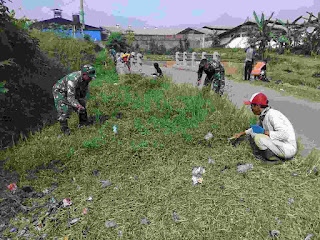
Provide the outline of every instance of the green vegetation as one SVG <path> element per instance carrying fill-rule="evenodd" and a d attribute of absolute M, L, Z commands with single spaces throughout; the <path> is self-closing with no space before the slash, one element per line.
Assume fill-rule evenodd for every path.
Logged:
<path fill-rule="evenodd" d="M 68 123 L 73 131 L 71 136 L 56 137 L 60 129 L 59 124 L 48 126 L 25 141 L 0 154 L 0 159 L 9 157 L 5 167 L 14 169 L 22 176 L 17 186 L 31 185 L 39 192 L 51 186 L 51 182 L 58 182 L 58 187 L 52 195 L 59 201 L 68 197 L 73 203 L 70 207 L 70 218 L 80 217 L 80 221 L 67 229 L 68 209 L 60 208 L 55 216 L 62 223 L 55 227 L 55 222 L 47 221 L 40 234 L 47 233 L 49 238 L 69 236 L 74 239 L 81 239 L 83 230 L 90 226 L 87 239 L 115 239 L 121 229 L 124 239 L 217 239 L 245 238 L 249 235 L 253 238 L 267 238 L 269 230 L 279 229 L 281 236 L 290 239 L 301 239 L 309 233 L 315 233 L 319 231 L 318 215 L 319 183 L 314 173 L 307 174 L 307 170 L 319 165 L 319 152 L 313 151 L 306 159 L 299 156 L 294 161 L 279 165 L 263 165 L 252 157 L 250 146 L 245 142 L 236 148 L 229 144 L 226 138 L 248 127 L 255 117 L 245 106 L 239 110 L 224 97 L 220 98 L 206 88 L 200 91 L 185 84 L 174 85 L 167 77 L 156 81 L 133 74 L 117 76 L 113 70 L 103 70 L 102 65 L 98 70 L 98 78 L 90 83 L 91 97 L 88 103 L 88 114 L 94 114 L 98 112 L 112 116 L 104 125 L 75 130 L 78 120 L 75 112 Z M 51 171 L 39 171 L 37 180 L 26 180 L 26 171 L 42 164 L 48 164 L 53 160 L 61 160 L 67 168 L 63 173 L 55 173 Z M 203 177 L 203 183 L 199 186 L 192 186 L 191 176 L 192 166 L 205 166 L 206 171 Z M 236 172 L 237 162 L 254 164 L 254 168 L 243 174 Z M 199 144 L 209 130 L 215 135 L 206 143 Z M 105 228 L 105 221 L 114 221 L 120 226 L 116 228 Z M 105 188 L 101 187 L 99 180 L 109 180 L 114 184 Z M 180 223 L 174 223 L 171 216 L 174 209 L 180 217 Z M 149 226 L 141 225 L 139 220 L 145 217 L 152 222 Z M 42 210 L 35 210 L 32 214 L 20 215 L 31 220 L 33 214 Z M 13 238 L 17 233 L 10 233 L 8 229 L 3 235 Z M 100 170 L 100 177 L 95 177 L 91 172 L 96 169 Z M 114 135 L 112 125 L 118 125 L 118 135 Z M 41 204 L 50 199 L 50 195 L 37 201 Z M 115 115 L 121 111 L 124 117 L 116 120 Z M 89 208 L 87 216 L 82 214 L 82 208 Z M 105 55 L 101 52 L 96 61 L 101 61 Z M 22 226 L 23 222 L 11 220 L 17 226 Z M 29 233 L 39 234 L 32 226 Z M 214 160 L 215 164 L 208 164 L 209 157 Z M 93 198 L 92 202 L 86 201 L 90 194 Z M 281 220 L 282 225 L 277 225 L 276 217 Z M 287 202 L 291 198 L 295 200 L 291 205 Z M 230 168 L 221 173 L 225 165 Z M 100 103 L 99 109 L 95 106 L 96 102 Z M 290 175 L 294 172 L 298 173 L 296 177 Z M 303 149 L 299 143 L 299 152 Z M 29 200 L 24 204 L 31 205 Z"/>

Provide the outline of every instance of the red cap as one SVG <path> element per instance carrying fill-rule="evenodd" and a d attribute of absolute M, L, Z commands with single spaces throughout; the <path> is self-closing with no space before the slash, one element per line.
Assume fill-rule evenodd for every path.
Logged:
<path fill-rule="evenodd" d="M 267 96 L 262 93 L 258 92 L 258 93 L 253 94 L 250 100 L 248 101 L 246 101 L 242 102 L 246 105 L 254 104 L 261 105 L 268 105 L 267 98 Z"/>

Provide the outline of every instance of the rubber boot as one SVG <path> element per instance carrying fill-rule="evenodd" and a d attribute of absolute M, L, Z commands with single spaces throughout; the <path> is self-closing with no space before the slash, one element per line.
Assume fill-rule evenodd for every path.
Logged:
<path fill-rule="evenodd" d="M 70 135 L 71 133 L 71 132 L 68 126 L 68 121 L 66 120 L 62 121 L 60 121 L 61 129 L 61 131 L 66 135 Z"/>
<path fill-rule="evenodd" d="M 88 126 L 88 118 L 86 110 L 84 113 L 79 113 L 79 123 L 78 128 L 81 128 L 85 126 Z"/>

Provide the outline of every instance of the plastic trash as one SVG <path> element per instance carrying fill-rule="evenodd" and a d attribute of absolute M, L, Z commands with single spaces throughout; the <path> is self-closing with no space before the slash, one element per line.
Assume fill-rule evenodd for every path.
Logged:
<path fill-rule="evenodd" d="M 315 236 L 313 235 L 315 234 L 308 234 L 306 238 L 303 240 L 311 240 L 311 237 Z"/>
<path fill-rule="evenodd" d="M 86 215 L 87 213 L 87 208 L 84 208 L 83 210 L 83 214 Z"/>
<path fill-rule="evenodd" d="M 210 163 L 214 164 L 216 162 L 209 157 L 208 159 L 208 163 Z"/>
<path fill-rule="evenodd" d="M 118 225 L 114 222 L 116 221 L 106 221 L 105 224 L 105 226 L 109 228 L 110 227 L 118 227 Z"/>
<path fill-rule="evenodd" d="M 173 212 L 173 221 L 178 222 L 180 219 L 178 214 L 174 211 Z"/>
<path fill-rule="evenodd" d="M 110 186 L 113 184 L 108 180 L 104 180 L 106 181 L 100 180 L 101 183 L 103 183 L 102 186 L 102 188 L 105 188 L 106 186 Z"/>
<path fill-rule="evenodd" d="M 99 170 L 93 170 L 93 175 L 95 176 L 99 176 L 100 172 Z"/>
<path fill-rule="evenodd" d="M 281 224 L 281 222 L 278 217 L 275 217 L 275 220 L 278 221 L 278 224 Z"/>
<path fill-rule="evenodd" d="M 141 220 L 141 224 L 146 224 L 144 225 L 149 224 L 152 223 L 148 220 L 147 219 L 147 218 L 142 218 Z"/>
<path fill-rule="evenodd" d="M 269 236 L 272 237 L 278 237 L 279 235 L 279 231 L 275 230 L 271 230 L 270 232 L 269 230 Z"/>
<path fill-rule="evenodd" d="M 118 235 L 120 237 L 122 237 L 122 232 L 123 231 L 119 230 Z"/>
<path fill-rule="evenodd" d="M 17 230 L 19 229 L 14 227 L 10 229 L 10 232 L 14 232 L 19 231 Z"/>
<path fill-rule="evenodd" d="M 298 174 L 297 173 L 293 173 L 290 175 L 294 176 L 298 176 Z"/>
<path fill-rule="evenodd" d="M 294 201 L 294 199 L 293 198 L 289 198 L 288 200 L 288 204 L 291 205 Z"/>
<path fill-rule="evenodd" d="M 192 181 L 194 186 L 197 185 L 199 184 L 197 183 L 202 183 L 203 181 L 202 174 L 206 173 L 205 172 L 205 168 L 203 167 L 193 167 L 192 170 Z"/>
<path fill-rule="evenodd" d="M 253 169 L 253 164 L 245 164 L 237 166 L 237 172 L 242 173 L 246 173 L 248 170 Z"/>
<path fill-rule="evenodd" d="M 113 132 L 116 134 L 118 134 L 118 125 L 113 125 Z"/>
<path fill-rule="evenodd" d="M 207 140 L 207 141 L 211 139 L 213 136 L 214 135 L 210 132 L 209 131 L 207 135 L 205 135 L 205 140 Z"/>
<path fill-rule="evenodd" d="M 70 223 L 72 225 L 76 223 L 81 219 L 79 218 L 75 218 L 71 220 Z"/>
<path fill-rule="evenodd" d="M 7 187 L 10 191 L 14 191 L 18 188 L 17 187 L 16 183 L 12 183 L 7 186 Z"/>
<path fill-rule="evenodd" d="M 119 189 L 119 186 L 115 186 L 115 189 Z"/>
<path fill-rule="evenodd" d="M 70 199 L 69 198 L 65 198 L 64 200 L 63 198 L 63 205 L 64 207 L 72 205 L 72 203 Z"/>
<path fill-rule="evenodd" d="M 88 196 L 90 197 L 86 200 L 88 201 L 92 201 L 93 200 L 92 196 Z"/>

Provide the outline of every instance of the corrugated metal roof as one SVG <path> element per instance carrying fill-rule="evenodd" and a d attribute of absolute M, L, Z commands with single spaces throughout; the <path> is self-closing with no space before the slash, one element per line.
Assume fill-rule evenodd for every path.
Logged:
<path fill-rule="evenodd" d="M 124 32 L 125 30 L 120 27 L 119 28 L 116 26 L 103 26 L 102 28 L 105 30 L 112 32 Z"/>
<path fill-rule="evenodd" d="M 73 24 L 73 21 L 67 19 L 61 18 L 57 17 L 59 18 L 53 18 L 37 22 L 31 25 L 31 26 L 35 26 L 44 24 L 44 25 L 52 23 L 56 23 L 61 25 L 66 24 Z M 99 28 L 85 24 L 85 27 L 86 29 L 89 28 L 93 30 L 100 30 L 100 28 Z"/>
<path fill-rule="evenodd" d="M 132 29 L 134 32 L 134 34 L 141 35 L 175 35 L 184 30 L 185 29 Z"/>
<path fill-rule="evenodd" d="M 215 29 L 219 30 L 217 29 L 226 30 L 231 29 L 237 26 L 230 26 L 216 25 L 207 25 L 202 28 L 208 28 Z"/>

